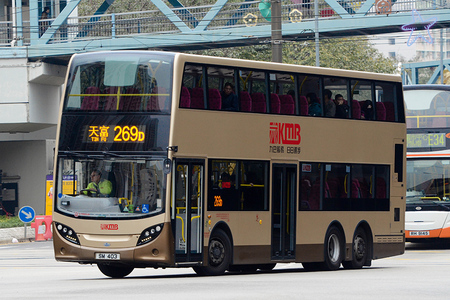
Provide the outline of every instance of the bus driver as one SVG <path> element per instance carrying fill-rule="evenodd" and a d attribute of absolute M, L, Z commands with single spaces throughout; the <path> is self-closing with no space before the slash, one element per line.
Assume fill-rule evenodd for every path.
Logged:
<path fill-rule="evenodd" d="M 112 183 L 109 181 L 105 179 L 101 179 L 101 177 L 102 173 L 98 170 L 94 170 L 91 174 L 91 181 L 86 188 L 80 191 L 86 195 L 93 196 L 105 195 L 107 196 L 111 193 L 112 189 Z"/>

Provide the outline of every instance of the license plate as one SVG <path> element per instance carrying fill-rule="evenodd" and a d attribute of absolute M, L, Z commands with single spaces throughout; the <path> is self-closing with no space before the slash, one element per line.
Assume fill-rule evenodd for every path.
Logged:
<path fill-rule="evenodd" d="M 430 235 L 429 231 L 410 231 L 410 236 L 428 236 Z"/>
<path fill-rule="evenodd" d="M 116 253 L 96 253 L 95 255 L 96 259 L 103 260 L 120 260 L 120 254 Z"/>

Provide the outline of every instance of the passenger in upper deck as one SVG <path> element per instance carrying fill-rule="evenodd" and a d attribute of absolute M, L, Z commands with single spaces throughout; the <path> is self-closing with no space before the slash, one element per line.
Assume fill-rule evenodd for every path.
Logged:
<path fill-rule="evenodd" d="M 324 93 L 325 116 L 328 117 L 335 117 L 336 111 L 336 106 L 332 99 L 332 93 L 329 89 L 325 89 L 323 95 Z"/>
<path fill-rule="evenodd" d="M 222 98 L 222 109 L 224 110 L 237 111 L 238 109 L 238 100 L 237 95 L 234 94 L 234 88 L 232 84 L 228 82 L 224 84 L 224 88 L 221 94 Z"/>
<path fill-rule="evenodd" d="M 309 107 L 308 110 L 310 116 L 320 116 L 322 112 L 321 106 L 317 97 L 315 93 L 309 93 L 306 95 L 306 99 L 307 97 Z"/>
<path fill-rule="evenodd" d="M 349 106 L 346 104 L 344 99 L 342 95 L 341 94 L 337 94 L 335 97 L 336 110 L 336 114 L 335 116 L 339 118 L 348 118 L 349 114 Z"/>
<path fill-rule="evenodd" d="M 91 181 L 86 188 L 86 189 L 81 190 L 82 193 L 86 195 L 93 196 L 101 196 L 99 195 L 109 196 L 112 190 L 112 183 L 108 180 L 104 179 L 100 179 L 102 174 L 99 170 L 94 170 L 91 174 Z"/>

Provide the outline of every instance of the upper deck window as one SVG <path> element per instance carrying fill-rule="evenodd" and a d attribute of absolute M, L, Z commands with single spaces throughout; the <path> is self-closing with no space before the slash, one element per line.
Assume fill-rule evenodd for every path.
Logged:
<path fill-rule="evenodd" d="M 371 80 L 345 77 L 280 71 L 271 69 L 262 69 L 227 66 L 209 65 L 197 63 L 186 63 L 183 74 L 179 108 L 185 108 L 209 110 L 236 111 L 254 113 L 293 115 L 355 119 L 395 122 L 405 123 L 403 99 L 401 83 L 397 82 Z"/>
<path fill-rule="evenodd" d="M 124 112 L 156 112 L 169 113 L 171 104 L 171 89 L 173 62 L 173 55 L 161 53 L 141 52 L 117 53 L 110 52 L 106 54 L 89 54 L 76 56 L 73 60 L 69 74 L 64 111 L 86 111 L 91 112 L 96 111 L 113 112 L 117 111 Z"/>

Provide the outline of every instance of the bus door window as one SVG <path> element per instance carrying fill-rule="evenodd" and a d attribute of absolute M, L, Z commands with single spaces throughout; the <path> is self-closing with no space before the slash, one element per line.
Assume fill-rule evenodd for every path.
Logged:
<path fill-rule="evenodd" d="M 175 205 L 174 209 L 175 227 L 175 249 L 178 261 L 195 261 L 201 259 L 199 255 L 202 251 L 201 243 L 202 237 L 202 218 L 203 196 L 203 165 L 192 162 L 190 163 L 177 163 L 175 171 Z"/>
<path fill-rule="evenodd" d="M 290 259 L 295 257 L 295 214 L 297 178 L 297 165 L 281 164 L 274 164 L 272 174 L 272 258 L 277 259 Z"/>

